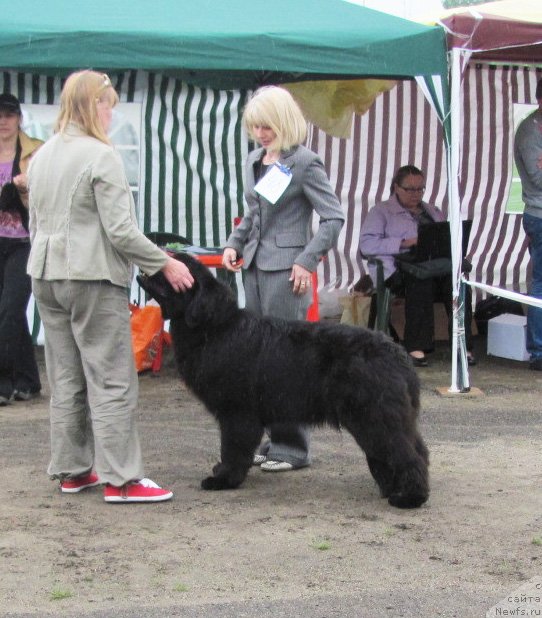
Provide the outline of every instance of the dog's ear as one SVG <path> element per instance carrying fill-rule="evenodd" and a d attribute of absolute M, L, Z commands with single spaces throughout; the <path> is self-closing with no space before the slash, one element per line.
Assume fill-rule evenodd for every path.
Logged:
<path fill-rule="evenodd" d="M 206 268 L 204 274 L 197 279 L 192 289 L 193 293 L 186 307 L 185 314 L 185 319 L 188 327 L 195 328 L 201 325 L 214 326 L 219 326 L 231 320 L 234 313 L 238 310 L 237 301 L 231 289 L 218 281 L 214 277 Z"/>

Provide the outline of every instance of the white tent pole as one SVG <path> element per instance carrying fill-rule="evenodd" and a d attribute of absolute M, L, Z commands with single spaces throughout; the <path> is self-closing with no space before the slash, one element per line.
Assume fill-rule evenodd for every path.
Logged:
<path fill-rule="evenodd" d="M 448 183 L 449 205 L 448 217 L 450 224 L 452 267 L 452 295 L 453 315 L 452 338 L 452 370 L 450 392 L 460 392 L 468 387 L 468 376 L 464 330 L 460 338 L 460 321 L 459 311 L 464 310 L 459 301 L 459 290 L 461 279 L 462 245 L 461 205 L 459 195 L 459 184 L 461 129 L 461 83 L 462 71 L 461 60 L 462 50 L 453 47 L 451 51 L 450 92 L 450 122 L 451 130 L 450 141 L 448 145 Z M 458 349 L 461 349 L 462 376 L 466 379 L 460 388 L 458 384 Z"/>

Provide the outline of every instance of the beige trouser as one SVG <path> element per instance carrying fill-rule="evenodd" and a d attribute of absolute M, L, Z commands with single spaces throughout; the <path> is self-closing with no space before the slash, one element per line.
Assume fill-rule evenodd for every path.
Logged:
<path fill-rule="evenodd" d="M 51 391 L 50 411 L 51 431 L 51 460 L 47 472 L 54 478 L 74 477 L 88 472 L 94 467 L 101 482 L 119 486 L 127 482 L 144 477 L 138 435 L 135 420 L 138 396 L 138 381 L 133 358 L 127 294 L 125 290 L 106 281 L 72 281 L 66 280 L 48 281 L 33 278 L 33 290 L 45 331 L 45 354 L 47 373 Z"/>

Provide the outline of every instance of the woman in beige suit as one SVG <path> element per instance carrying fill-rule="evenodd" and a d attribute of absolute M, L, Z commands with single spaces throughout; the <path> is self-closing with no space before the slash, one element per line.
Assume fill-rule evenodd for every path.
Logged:
<path fill-rule="evenodd" d="M 311 276 L 323 256 L 335 245 L 344 221 L 339 201 L 332 189 L 322 162 L 316 154 L 302 145 L 306 137 L 306 123 L 301 111 L 289 92 L 279 87 L 271 86 L 259 89 L 247 104 L 243 114 L 243 123 L 251 138 L 262 146 L 248 154 L 245 176 L 245 196 L 247 207 L 244 217 L 227 241 L 223 256 L 224 267 L 232 271 L 239 271 L 239 256 L 243 257 L 246 308 L 258 314 L 290 319 L 304 319 L 310 302 Z M 304 427 L 281 423 L 267 428 L 271 440 L 263 444 L 254 462 L 267 472 L 287 471 L 309 465 L 309 431 Z M 318 231 L 312 235 L 311 223 L 314 212 L 319 216 Z"/>
<path fill-rule="evenodd" d="M 120 157 L 109 143 L 107 132 L 118 97 L 107 76 L 93 71 L 82 71 L 70 75 L 63 88 L 55 135 L 40 150 L 31 163 L 28 174 L 31 248 L 28 270 L 44 327 L 47 372 L 51 390 L 51 459 L 48 470 L 51 477 L 60 480 L 62 493 L 75 493 L 98 484 L 105 484 L 104 499 L 108 502 L 152 502 L 168 500 L 173 493 L 144 478 L 139 441 L 135 422 L 138 394 L 138 382 L 133 359 L 126 289 L 131 283 L 133 262 L 149 275 L 161 270 L 174 288 L 181 291 L 192 286 L 193 278 L 184 265 L 170 258 L 137 229 L 134 204 Z"/>

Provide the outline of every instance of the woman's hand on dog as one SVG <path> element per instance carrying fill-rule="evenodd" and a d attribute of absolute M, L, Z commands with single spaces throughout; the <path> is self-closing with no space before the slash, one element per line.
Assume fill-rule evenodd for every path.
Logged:
<path fill-rule="evenodd" d="M 174 290 L 178 292 L 183 291 L 192 287 L 194 280 L 188 268 L 185 264 L 170 257 L 168 259 L 165 265 L 161 270 L 164 275 Z"/>
<path fill-rule="evenodd" d="M 303 267 L 295 263 L 292 268 L 290 279 L 288 280 L 293 281 L 293 292 L 296 294 L 302 295 L 306 293 L 310 290 L 312 273 Z"/>
<path fill-rule="evenodd" d="M 236 250 L 228 247 L 224 249 L 222 259 L 222 263 L 225 268 L 230 271 L 235 272 L 239 272 L 241 268 L 241 263 L 238 259 Z"/>

